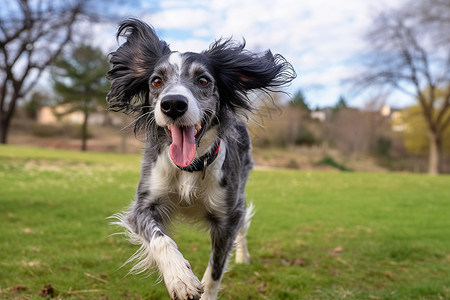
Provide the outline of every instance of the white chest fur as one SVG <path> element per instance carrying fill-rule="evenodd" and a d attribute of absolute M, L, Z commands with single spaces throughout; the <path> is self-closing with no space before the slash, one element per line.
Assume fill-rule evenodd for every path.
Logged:
<path fill-rule="evenodd" d="M 153 197 L 161 198 L 171 202 L 171 206 L 177 211 L 188 217 L 200 218 L 205 212 L 214 213 L 219 216 L 225 214 L 224 200 L 225 194 L 225 189 L 219 184 L 222 177 L 222 166 L 225 158 L 226 148 L 226 144 L 222 141 L 218 156 L 214 162 L 206 168 L 206 174 L 203 179 L 202 172 L 189 172 L 180 170 L 171 162 L 167 150 L 162 152 L 157 160 L 151 175 L 149 179 L 150 193 Z"/>

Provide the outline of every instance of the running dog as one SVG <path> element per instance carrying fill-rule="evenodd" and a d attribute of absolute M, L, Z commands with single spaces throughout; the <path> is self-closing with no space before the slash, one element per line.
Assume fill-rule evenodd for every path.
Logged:
<path fill-rule="evenodd" d="M 171 51 L 167 43 L 159 39 L 152 27 L 136 19 L 127 19 L 120 24 L 117 35 L 127 40 L 109 56 L 111 67 L 107 77 L 112 82 L 106 98 L 110 109 L 134 115 L 135 132 L 145 132 L 146 145 L 142 160 L 141 173 L 135 200 L 125 212 L 115 215 L 115 224 L 122 226 L 133 244 L 140 245 L 140 249 L 128 260 L 137 262 L 131 270 L 138 273 L 156 267 L 163 279 L 172 299 L 216 299 L 231 250 L 236 246 L 236 263 L 249 263 L 250 257 L 247 248 L 246 235 L 253 212 L 252 206 L 246 207 L 245 186 L 252 164 L 250 139 L 245 125 L 246 117 L 257 108 L 248 93 L 258 91 L 271 92 L 291 82 L 296 76 L 292 67 L 281 55 L 274 55 L 269 51 L 258 54 L 245 50 L 245 42 L 240 43 L 227 39 L 221 39 L 211 44 L 209 49 L 200 53 L 182 53 Z M 176 243 L 169 235 L 173 220 L 187 220 L 205 225 L 211 236 L 211 252 L 208 265 L 201 282 L 193 273 L 189 263 L 178 249 Z"/>

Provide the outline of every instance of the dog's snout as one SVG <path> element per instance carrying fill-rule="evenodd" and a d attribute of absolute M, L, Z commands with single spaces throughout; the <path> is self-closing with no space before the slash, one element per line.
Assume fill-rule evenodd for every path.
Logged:
<path fill-rule="evenodd" d="M 162 98 L 160 104 L 162 112 L 166 115 L 174 119 L 175 119 L 182 116 L 188 109 L 188 102 L 187 98 L 181 95 L 167 95 Z"/>

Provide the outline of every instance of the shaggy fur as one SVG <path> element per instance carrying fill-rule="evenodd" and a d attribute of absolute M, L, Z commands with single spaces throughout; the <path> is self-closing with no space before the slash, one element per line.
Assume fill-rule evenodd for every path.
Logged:
<path fill-rule="evenodd" d="M 135 116 L 135 132 L 142 131 L 146 133 L 146 146 L 143 156 L 140 181 L 138 186 L 135 200 L 124 213 L 116 215 L 116 223 L 124 228 L 131 242 L 141 247 L 129 260 L 137 262 L 131 272 L 139 273 L 157 267 L 172 299 L 216 299 L 220 283 L 231 251 L 236 241 L 236 262 L 248 263 L 250 258 L 245 238 L 253 211 L 252 206 L 246 209 L 245 186 L 252 163 L 250 152 L 250 140 L 243 118 L 256 107 L 247 96 L 248 91 L 271 91 L 295 79 L 295 73 L 290 64 L 280 55 L 274 55 L 269 51 L 257 54 L 245 50 L 245 45 L 222 39 L 212 44 L 209 49 L 201 53 L 184 53 L 172 52 L 167 44 L 157 37 L 152 27 L 136 19 L 128 19 L 121 23 L 116 36 L 126 37 L 126 42 L 110 55 L 111 70 L 107 73 L 111 84 L 107 97 L 109 108 Z M 204 224 L 209 231 L 211 238 L 211 252 L 207 268 L 201 281 L 194 275 L 188 262 L 178 250 L 176 244 L 169 236 L 172 223 L 176 218 Z"/>

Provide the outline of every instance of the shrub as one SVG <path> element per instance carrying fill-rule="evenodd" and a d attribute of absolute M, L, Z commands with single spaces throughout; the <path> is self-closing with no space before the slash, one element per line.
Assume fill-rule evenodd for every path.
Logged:
<path fill-rule="evenodd" d="M 334 158 L 328 155 L 327 155 L 315 164 L 320 165 L 321 165 L 333 167 L 342 171 L 352 171 L 352 170 L 341 164 L 340 164 L 334 160 Z"/>
<path fill-rule="evenodd" d="M 60 126 L 50 125 L 36 125 L 32 127 L 32 133 L 34 136 L 41 137 L 55 137 L 64 135 L 64 128 Z"/>
<path fill-rule="evenodd" d="M 35 136 L 44 138 L 55 137 L 69 137 L 75 139 L 81 139 L 81 125 L 73 125 L 65 124 L 63 125 L 34 125 L 32 128 L 32 134 Z M 93 134 L 88 130 L 88 138 L 92 138 Z"/>

